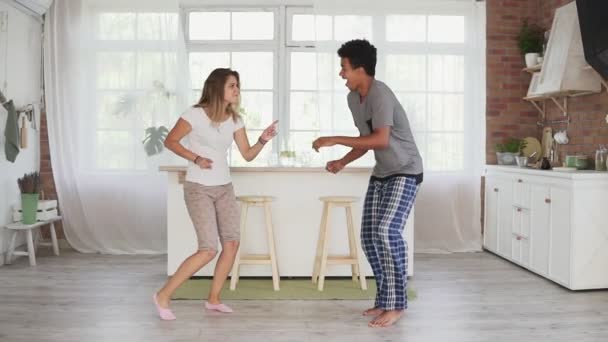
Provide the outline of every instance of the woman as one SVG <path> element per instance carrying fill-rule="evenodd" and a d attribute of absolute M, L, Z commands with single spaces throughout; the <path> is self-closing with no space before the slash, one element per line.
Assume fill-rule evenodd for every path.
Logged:
<path fill-rule="evenodd" d="M 256 143 L 250 146 L 242 120 L 238 112 L 240 85 L 239 74 L 235 71 L 224 68 L 218 68 L 211 73 L 205 82 L 200 101 L 182 115 L 165 140 L 165 146 L 173 152 L 189 161 L 184 189 L 185 202 L 196 232 L 199 250 L 184 260 L 175 273 L 158 292 L 154 294 L 153 299 L 161 319 L 166 320 L 175 320 L 175 316 L 169 308 L 169 303 L 172 295 L 177 288 L 216 256 L 218 236 L 223 247 L 217 262 L 209 295 L 205 305 L 207 309 L 228 313 L 232 312 L 231 308 L 220 302 L 220 292 L 233 264 L 239 246 L 240 230 L 239 226 L 240 210 L 235 197 L 227 161 L 227 153 L 234 139 L 244 160 L 251 161 L 258 155 L 266 143 L 276 135 L 276 121 L 264 130 Z M 180 141 L 183 137 L 187 137 L 190 149 L 183 146 Z"/>

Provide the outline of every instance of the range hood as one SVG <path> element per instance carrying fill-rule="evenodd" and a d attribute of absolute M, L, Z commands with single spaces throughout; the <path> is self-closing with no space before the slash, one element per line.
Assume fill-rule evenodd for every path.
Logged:
<path fill-rule="evenodd" d="M 540 97 L 574 96 L 601 92 L 603 79 L 587 63 L 585 58 L 577 9 L 575 1 L 556 9 L 547 46 L 540 73 L 534 81 L 534 89 L 530 89 L 529 96 Z"/>
<path fill-rule="evenodd" d="M 586 0 L 576 0 L 577 7 L 580 24 L 585 55 L 587 61 L 603 78 L 608 79 L 608 22 L 605 17 L 608 12 L 608 1 Z"/>
<path fill-rule="evenodd" d="M 54 0 L 8 0 L 7 2 L 13 4 L 17 8 L 28 14 L 38 17 L 43 16 L 50 7 L 53 1 Z"/>

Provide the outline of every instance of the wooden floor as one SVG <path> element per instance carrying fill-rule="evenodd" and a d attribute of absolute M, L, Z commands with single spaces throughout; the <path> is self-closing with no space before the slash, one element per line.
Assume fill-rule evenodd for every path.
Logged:
<path fill-rule="evenodd" d="M 164 281 L 165 256 L 128 256 L 84 255 L 68 251 L 56 258 L 41 250 L 37 267 L 28 267 L 27 258 L 19 258 L 13 265 L 0 267 L 0 341 L 63 341 L 325 341 L 440 341 L 444 342 L 473 341 L 608 341 L 608 291 L 572 292 L 488 253 L 441 255 L 416 255 L 416 274 L 410 283 L 418 293 L 418 298 L 411 302 L 405 318 L 396 326 L 387 329 L 367 328 L 367 319 L 359 313 L 372 303 L 364 301 L 236 301 L 228 303 L 235 309 L 235 314 L 227 315 L 204 312 L 201 301 L 177 301 L 172 305 L 179 320 L 172 322 L 161 322 L 156 315 L 149 297 Z"/>

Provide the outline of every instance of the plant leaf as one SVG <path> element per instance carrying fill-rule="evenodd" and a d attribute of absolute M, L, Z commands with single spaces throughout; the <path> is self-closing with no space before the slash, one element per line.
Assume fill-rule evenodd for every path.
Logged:
<path fill-rule="evenodd" d="M 150 127 L 145 130 L 146 136 L 142 142 L 147 155 L 152 156 L 158 154 L 162 152 L 164 148 L 164 141 L 168 135 L 169 131 L 165 126 L 161 126 L 157 127 Z"/>

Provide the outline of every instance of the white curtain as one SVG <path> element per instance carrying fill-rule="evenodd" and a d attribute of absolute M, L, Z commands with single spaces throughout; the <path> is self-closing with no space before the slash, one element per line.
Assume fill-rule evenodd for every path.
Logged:
<path fill-rule="evenodd" d="M 55 0 L 45 20 L 44 59 L 46 104 L 50 149 L 54 177 L 64 222 L 64 230 L 69 243 L 79 251 L 120 254 L 166 253 L 166 175 L 158 173 L 158 164 L 174 164 L 172 153 L 157 150 L 163 146 L 158 143 L 166 132 L 161 126 L 170 129 L 185 106 L 189 82 L 183 37 L 179 20 L 179 8 L 176 1 L 131 1 Z"/>
<path fill-rule="evenodd" d="M 348 1 L 314 0 L 314 11 L 317 60 L 318 99 L 319 117 L 326 117 L 328 111 L 335 115 L 348 112 L 344 81 L 338 78 L 339 60 L 336 51 L 345 40 L 366 38 L 378 48 L 378 60 L 376 78 L 386 83 L 394 91 L 406 110 L 417 144 L 423 156 L 425 179 L 418 196 L 415 208 L 415 240 L 416 252 L 432 252 L 439 253 L 481 251 L 481 208 L 480 181 L 485 159 L 485 4 L 469 0 L 434 0 L 425 2 L 405 0 Z M 337 130 L 329 122 L 322 130 L 322 134 L 349 133 Z M 368 154 L 359 165 L 371 162 Z M 353 124 L 351 135 L 358 135 Z"/>

